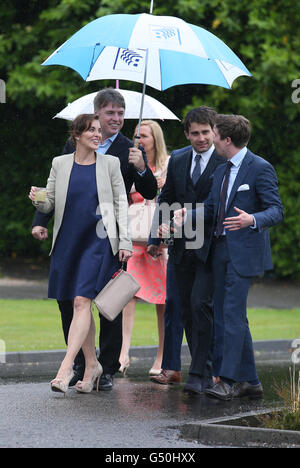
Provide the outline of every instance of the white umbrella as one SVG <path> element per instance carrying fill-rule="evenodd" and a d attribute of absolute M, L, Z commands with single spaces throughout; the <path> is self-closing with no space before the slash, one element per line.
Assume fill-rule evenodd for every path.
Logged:
<path fill-rule="evenodd" d="M 61 111 L 52 118 L 60 118 L 68 120 L 73 120 L 78 115 L 84 113 L 94 113 L 94 106 L 93 102 L 97 92 L 95 92 L 81 97 L 69 104 Z M 181 120 L 165 106 L 157 100 L 145 94 L 145 97 L 142 118 L 166 120 Z M 118 89 L 116 90 L 123 95 L 126 104 L 125 119 L 138 119 L 140 114 L 142 94 L 134 91 Z"/>

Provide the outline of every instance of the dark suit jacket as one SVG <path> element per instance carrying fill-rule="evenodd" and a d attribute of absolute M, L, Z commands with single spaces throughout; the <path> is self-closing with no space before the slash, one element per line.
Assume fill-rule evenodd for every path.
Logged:
<path fill-rule="evenodd" d="M 225 216 L 230 217 L 237 216 L 235 207 L 254 215 L 257 223 L 256 230 L 250 227 L 234 231 L 226 230 L 227 245 L 232 263 L 237 272 L 242 276 L 258 276 L 271 267 L 271 253 L 268 228 L 281 222 L 283 218 L 283 209 L 279 194 L 277 177 L 273 166 L 265 160 L 248 150 L 245 156 L 237 175 L 228 200 Z M 216 169 L 210 195 L 205 204 L 205 222 L 215 227 L 218 211 L 221 187 L 225 172 L 225 166 L 221 166 Z M 242 186 L 246 190 L 239 190 Z"/>
<path fill-rule="evenodd" d="M 152 172 L 147 165 L 147 159 L 142 147 L 144 160 L 146 165 L 146 171 L 144 175 L 140 176 L 132 164 L 128 164 L 129 148 L 133 146 L 133 142 L 127 138 L 120 132 L 106 153 L 115 156 L 119 158 L 121 171 L 124 181 L 127 195 L 128 195 L 134 182 L 137 191 L 146 199 L 153 199 L 157 193 L 157 182 Z M 48 215 L 36 211 L 32 226 L 40 226 L 47 227 L 53 213 L 47 214 Z M 68 140 L 63 150 L 63 154 L 69 154 L 75 151 L 75 149 L 71 142 Z"/>
<path fill-rule="evenodd" d="M 188 184 L 192 153 L 192 147 L 190 146 L 172 152 L 169 162 L 166 181 L 159 198 L 159 205 L 166 203 L 170 205 L 177 202 L 182 208 L 185 203 L 189 203 L 187 182 Z M 198 182 L 196 189 L 196 203 L 203 203 L 208 196 L 211 188 L 213 178 L 213 174 L 215 170 L 220 164 L 224 164 L 225 160 L 214 151 L 205 169 Z M 172 261 L 176 264 L 180 263 L 185 247 L 186 239 L 175 238 L 173 246 L 169 248 L 169 254 Z M 208 247 L 206 239 L 210 240 L 210 232 L 205 231 L 204 244 L 201 249 L 195 249 L 195 253 L 199 259 L 205 262 L 208 254 Z M 153 239 L 154 244 L 158 243 Z M 150 238 L 148 243 L 152 242 Z M 168 220 L 162 219 L 163 222 Z"/>

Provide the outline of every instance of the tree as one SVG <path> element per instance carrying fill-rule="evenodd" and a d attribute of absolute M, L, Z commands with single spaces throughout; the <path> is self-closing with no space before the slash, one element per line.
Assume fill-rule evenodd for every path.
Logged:
<path fill-rule="evenodd" d="M 252 74 L 252 78 L 240 77 L 234 82 L 232 91 L 213 86 L 191 85 L 174 87 L 162 93 L 150 88 L 146 92 L 161 101 L 182 118 L 191 107 L 203 104 L 210 105 L 223 113 L 238 113 L 247 116 L 252 122 L 253 134 L 250 144 L 251 149 L 264 157 L 274 164 L 279 177 L 281 195 L 285 208 L 285 221 L 271 231 L 276 275 L 300 277 L 299 253 L 300 249 L 300 200 L 298 195 L 300 188 L 300 151 L 297 144 L 300 131 L 300 105 L 291 101 L 293 80 L 300 79 L 300 38 L 298 34 L 300 23 L 300 11 L 292 0 L 204 0 L 163 0 L 154 0 L 154 14 L 178 16 L 189 22 L 203 27 L 219 37 L 240 57 Z M 28 233 L 32 212 L 24 193 L 24 180 L 29 187 L 29 181 L 45 181 L 48 174 L 51 156 L 60 151 L 66 136 L 67 126 L 65 122 L 53 122 L 50 118 L 68 102 L 84 94 L 98 90 L 99 86 L 114 85 L 113 81 L 85 83 L 77 73 L 64 67 L 42 67 L 41 63 L 60 45 L 81 27 L 97 17 L 108 14 L 149 12 L 150 0 L 120 0 L 116 2 L 88 0 L 46 0 L 42 2 L 35 0 L 14 0 L 0 4 L 0 16 L 2 20 L 0 39 L 0 77 L 6 81 L 7 105 L 0 104 L 4 124 L 0 130 L 1 140 L 6 142 L 1 157 L 3 161 L 0 182 L 1 187 L 8 179 L 14 182 L 1 191 L 0 218 L 1 235 L 0 250 L 2 254 L 16 251 L 20 254 L 25 251 L 33 255 L 46 249 L 32 241 Z M 171 122 L 162 124 L 170 150 L 186 144 L 181 125 Z M 135 83 L 121 82 L 123 88 L 141 90 L 141 86 Z M 20 150 L 31 158 L 20 162 Z M 133 128 L 127 125 L 127 131 L 129 135 Z M 12 207 L 8 203 L 8 199 L 13 201 Z M 24 212 L 21 220 L 17 215 Z"/>

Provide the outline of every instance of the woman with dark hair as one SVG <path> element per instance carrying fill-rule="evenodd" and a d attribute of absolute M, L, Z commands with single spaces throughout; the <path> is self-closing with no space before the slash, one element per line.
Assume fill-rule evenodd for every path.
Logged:
<path fill-rule="evenodd" d="M 73 362 L 78 352 L 82 347 L 86 364 L 83 380 L 76 383 L 76 389 L 84 394 L 92 391 L 95 381 L 100 379 L 102 368 L 96 357 L 95 348 L 95 326 L 91 310 L 91 301 L 119 268 L 119 262 L 126 262 L 132 254 L 132 246 L 129 234 L 128 221 L 128 206 L 125 188 L 120 169 L 119 159 L 110 155 L 96 154 L 101 137 L 101 130 L 98 117 L 93 114 L 82 114 L 75 119 L 71 126 L 71 136 L 76 144 L 76 152 L 54 158 L 46 189 L 47 194 L 45 203 L 35 202 L 37 187 L 31 187 L 29 197 L 42 213 L 55 212 L 48 297 L 60 300 L 72 300 L 74 304 L 74 314 L 68 337 L 68 346 L 66 355 L 55 378 L 51 383 L 51 390 L 66 393 L 73 374 Z"/>

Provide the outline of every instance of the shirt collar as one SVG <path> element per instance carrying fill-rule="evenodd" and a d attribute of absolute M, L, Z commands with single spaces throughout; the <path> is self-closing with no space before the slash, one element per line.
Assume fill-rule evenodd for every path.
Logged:
<path fill-rule="evenodd" d="M 117 133 L 113 135 L 105 140 L 104 141 L 103 143 L 98 146 L 104 146 L 108 144 L 109 143 L 113 143 L 114 141 L 117 137 L 119 133 Z"/>
<path fill-rule="evenodd" d="M 241 164 L 247 152 L 247 147 L 244 147 L 230 159 L 231 162 L 234 166 L 239 167 Z"/>
<path fill-rule="evenodd" d="M 193 159 L 195 158 L 196 154 L 201 154 L 201 156 L 204 160 L 209 159 L 213 152 L 215 148 L 213 144 L 211 146 L 206 152 L 198 153 L 194 150 L 194 147 L 193 149 Z"/>

